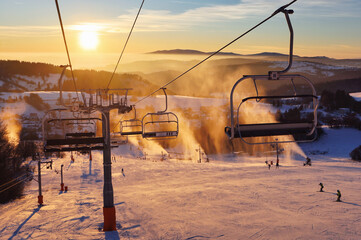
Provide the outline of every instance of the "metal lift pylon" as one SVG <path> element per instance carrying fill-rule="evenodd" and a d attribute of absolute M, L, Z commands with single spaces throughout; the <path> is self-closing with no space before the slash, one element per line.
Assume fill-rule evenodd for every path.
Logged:
<path fill-rule="evenodd" d="M 102 128 L 103 136 L 105 136 L 104 142 L 103 157 L 104 184 L 103 189 L 103 205 L 104 203 L 103 210 L 104 222 L 103 231 L 112 231 L 116 230 L 116 216 L 114 203 L 114 199 L 112 181 L 111 157 L 110 128 L 109 114 L 109 110 L 102 111 Z"/>
<path fill-rule="evenodd" d="M 132 107 L 127 105 L 126 97 L 128 92 L 126 90 L 125 101 L 120 104 L 114 103 L 112 98 L 107 97 L 109 102 L 108 106 L 99 105 L 95 108 L 102 114 L 102 133 L 104 138 L 103 159 L 104 182 L 103 189 L 103 212 L 104 222 L 103 231 L 116 231 L 116 213 L 114 203 L 114 198 L 112 181 L 111 154 L 110 124 L 110 111 L 114 109 L 118 109 L 118 113 L 123 114 L 131 111 Z M 109 94 L 106 90 L 106 94 Z"/>
<path fill-rule="evenodd" d="M 52 121 L 51 119 L 46 121 L 47 113 L 43 119 L 43 131 L 44 151 L 49 152 L 60 151 L 58 152 L 67 151 L 100 150 L 103 150 L 103 167 L 104 175 L 103 198 L 103 210 L 104 222 L 103 231 L 112 231 L 116 230 L 116 216 L 114 204 L 114 198 L 112 182 L 111 155 L 110 124 L 110 110 L 117 110 L 119 115 L 131 111 L 132 107 L 127 105 L 127 94 L 129 89 L 109 89 L 103 90 L 97 89 L 97 96 L 94 98 L 90 95 L 88 99 L 84 91 L 82 95 L 85 100 L 89 100 L 89 105 L 79 104 L 76 111 L 75 111 L 73 106 L 65 106 L 61 111 L 76 112 L 87 112 L 92 113 L 96 112 L 101 113 L 102 131 L 102 137 L 89 136 L 76 138 L 66 138 L 66 133 L 63 138 L 53 139 L 46 139 L 45 128 L 44 124 Z M 126 91 L 124 96 L 119 95 L 109 94 L 108 90 L 113 91 Z M 39 203 L 42 199 L 41 192 L 39 192 Z"/>

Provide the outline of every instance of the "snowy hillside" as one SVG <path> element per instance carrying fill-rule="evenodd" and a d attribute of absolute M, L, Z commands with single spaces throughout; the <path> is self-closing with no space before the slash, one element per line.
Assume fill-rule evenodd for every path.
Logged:
<path fill-rule="evenodd" d="M 358 93 L 352 93 L 350 94 L 355 100 L 360 101 L 361 101 L 361 92 L 356 92 Z"/>
<path fill-rule="evenodd" d="M 195 132 L 191 132 L 191 125 L 198 126 L 215 118 L 216 124 L 209 125 L 206 131 L 214 131 L 219 138 L 223 137 L 228 101 L 223 98 L 198 98 L 182 96 L 169 96 L 168 110 L 180 112 L 180 133 L 177 141 L 181 144 L 165 148 L 152 141 L 129 138 L 127 143 L 112 150 L 113 160 L 112 166 L 114 195 L 117 223 L 117 231 L 102 233 L 103 215 L 103 161 L 101 152 L 94 151 L 92 162 L 87 155 L 75 155 L 75 162 L 71 162 L 69 153 L 63 158 L 54 159 L 52 170 L 43 165 L 42 175 L 44 206 L 37 207 L 38 184 L 34 179 L 26 186 L 23 198 L 0 206 L 0 239 L 178 239 L 361 239 L 361 194 L 360 163 L 350 160 L 349 153 L 361 143 L 361 131 L 353 129 L 334 129 L 324 128 L 325 133 L 318 142 L 298 145 L 294 144 L 282 146 L 286 149 L 280 157 L 280 169 L 273 167 L 269 170 L 264 161 L 276 161 L 275 153 L 259 153 L 255 156 L 226 154 L 208 154 L 199 164 L 196 150 L 200 144 Z M 40 120 L 44 113 L 23 102 L 1 103 L 2 108 L 16 115 L 29 115 L 36 112 Z M 137 114 L 141 117 L 147 107 L 152 106 L 154 111 L 162 110 L 164 106 L 164 97 L 160 95 L 151 97 L 137 105 Z M 35 92 L 53 108 L 58 97 L 58 92 Z M 60 167 L 64 163 L 64 183 L 70 189 L 66 192 L 60 191 Z M 4 93 L 3 97 L 20 98 L 31 93 Z M 302 166 L 306 155 L 312 159 L 312 166 Z M 337 189 L 341 190 L 343 202 L 335 202 Z M 325 193 L 318 192 L 320 181 L 325 185 Z M 74 97 L 74 92 L 67 92 L 63 95 L 70 98 Z M 129 99 L 130 103 L 138 101 L 137 97 Z M 124 119 L 132 117 L 130 112 Z M 204 162 L 207 156 L 210 162 Z M 215 142 L 221 139 L 210 139 Z"/>
<path fill-rule="evenodd" d="M 165 161 L 148 161 L 125 157 L 119 152 L 113 154 L 113 182 L 118 231 L 102 233 L 102 189 L 103 185 L 102 166 L 102 154 L 93 153 L 93 161 L 89 161 L 88 156 L 77 155 L 73 164 L 69 156 L 54 161 L 53 169 L 43 168 L 43 192 L 45 205 L 39 209 L 37 205 L 37 182 L 32 181 L 27 187 L 23 198 L 0 207 L 0 234 L 3 239 L 359 239 L 361 232 L 361 198 L 360 163 L 348 160 L 348 149 L 341 149 L 335 152 L 330 151 L 324 155 L 312 155 L 313 167 L 303 167 L 301 156 L 292 161 L 282 156 L 279 170 L 273 166 L 269 171 L 264 163 L 265 157 L 252 158 L 246 157 L 238 157 L 229 162 L 220 156 L 211 158 L 210 163 L 197 164 L 192 162 L 171 160 Z M 65 165 L 64 182 L 69 188 L 69 192 L 60 192 L 60 176 L 59 172 L 61 163 Z M 303 147 L 313 149 L 324 149 L 323 145 L 328 143 L 329 148 L 336 147 L 335 141 L 314 143 Z M 350 131 L 346 130 L 329 131 L 329 137 L 349 138 Z M 341 190 L 343 202 L 335 202 L 337 189 Z M 318 192 L 320 181 L 325 185 L 325 193 Z M 361 139 L 361 134 L 354 135 L 356 141 Z M 123 167 L 125 176 L 120 172 Z"/>
<path fill-rule="evenodd" d="M 16 74 L 16 75 L 6 79 L 1 79 L 0 82 L 0 86 L 8 91 L 14 91 L 12 90 L 23 91 L 33 91 L 43 89 L 57 89 L 58 87 L 58 80 L 60 76 L 60 74 L 52 74 L 40 76 L 32 76 Z M 64 76 L 64 81 L 69 79 L 65 78 Z"/>

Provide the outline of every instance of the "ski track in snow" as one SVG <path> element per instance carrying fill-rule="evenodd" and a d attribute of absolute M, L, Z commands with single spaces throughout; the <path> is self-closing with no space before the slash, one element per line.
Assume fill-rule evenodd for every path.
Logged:
<path fill-rule="evenodd" d="M 346 129 L 326 129 L 326 134 L 318 142 L 300 145 L 311 158 L 313 163 L 311 168 L 302 166 L 304 159 L 297 157 L 292 161 L 282 156 L 281 167 L 277 170 L 273 167 L 269 171 L 264 162 L 266 157 L 253 157 L 252 161 L 244 157 L 210 156 L 212 162 L 199 164 L 189 161 L 148 161 L 136 159 L 139 154 L 134 146 L 132 151 L 125 145 L 111 151 L 116 158 L 112 165 L 114 194 L 117 222 L 117 231 L 105 233 L 101 231 L 103 222 L 103 169 L 101 152 L 93 152 L 93 162 L 89 161 L 88 156 L 76 155 L 74 164 L 70 162 L 70 156 L 55 161 L 52 169 L 42 169 L 44 205 L 41 209 L 37 206 L 38 182 L 32 181 L 26 186 L 24 197 L 7 204 L 0 205 L 0 239 L 148 239 L 152 240 L 163 239 L 327 239 L 360 239 L 361 233 L 361 163 L 348 160 L 350 151 L 361 143 L 361 131 Z M 60 175 L 54 171 L 60 172 L 60 165 L 64 163 L 64 184 L 69 187 L 69 192 L 60 192 Z M 337 189 L 341 190 L 343 203 L 335 202 Z M 320 181 L 325 185 L 325 193 L 318 192 Z M 186 107 L 187 98 L 178 97 L 178 102 L 182 100 L 181 106 Z M 224 100 L 216 100 L 211 104 L 224 105 Z M 56 96 L 48 93 L 49 100 Z M 125 177 L 120 173 L 123 167 L 125 172 Z M 197 108 L 204 105 L 198 102 Z M 203 102 L 210 102 L 208 98 Z"/>
<path fill-rule="evenodd" d="M 233 162 L 215 161 L 199 164 L 188 161 L 170 161 L 156 162 L 116 156 L 113 166 L 114 200 L 117 218 L 117 231 L 105 233 L 101 231 L 103 219 L 102 212 L 102 189 L 103 185 L 102 166 L 102 156 L 100 152 L 93 152 L 93 161 L 89 161 L 87 156 L 75 155 L 75 162 L 70 164 L 70 156 L 55 161 L 53 169 L 43 169 L 43 185 L 44 207 L 37 207 L 37 182 L 32 181 L 26 188 L 24 198 L 0 206 L 0 231 L 1 239 L 361 239 L 361 196 L 358 192 L 361 188 L 360 174 L 361 164 L 342 158 L 333 161 L 329 156 L 312 156 L 313 163 L 312 167 L 302 167 L 302 161 L 294 160 L 292 166 L 281 166 L 278 170 L 273 167 L 269 170 L 265 165 L 249 166 L 240 160 Z M 69 192 L 60 192 L 60 174 L 56 174 L 55 170 L 60 171 L 60 164 L 64 164 L 64 184 L 69 187 Z M 341 189 L 343 202 L 337 204 L 335 191 Z M 319 193 L 319 181 L 325 184 L 325 193 Z M 120 173 L 123 167 L 125 172 L 125 177 Z M 260 163 L 264 162 L 261 157 Z"/>

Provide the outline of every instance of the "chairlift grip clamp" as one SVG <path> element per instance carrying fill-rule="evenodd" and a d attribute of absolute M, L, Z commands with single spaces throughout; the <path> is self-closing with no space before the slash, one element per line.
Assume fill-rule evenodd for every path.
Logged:
<path fill-rule="evenodd" d="M 268 73 L 269 77 L 268 80 L 279 80 L 280 76 L 280 72 L 278 71 L 269 71 Z"/>

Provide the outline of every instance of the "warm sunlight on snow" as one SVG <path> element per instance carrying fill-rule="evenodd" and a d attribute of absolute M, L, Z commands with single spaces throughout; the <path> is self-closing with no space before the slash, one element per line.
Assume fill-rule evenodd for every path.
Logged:
<path fill-rule="evenodd" d="M 86 50 L 95 50 L 97 47 L 99 42 L 98 37 L 98 33 L 95 31 L 82 31 L 79 35 L 79 43 L 82 48 Z"/>

